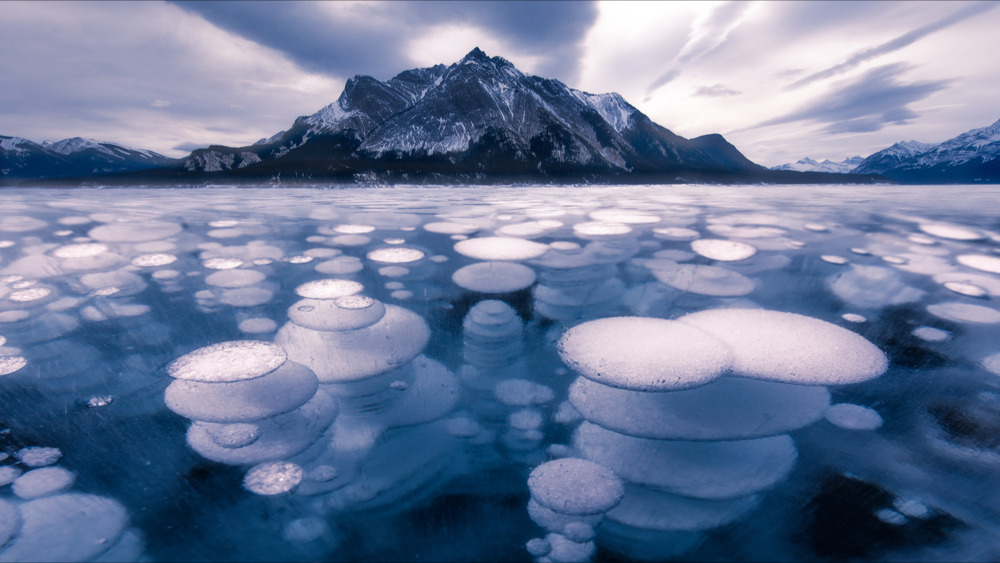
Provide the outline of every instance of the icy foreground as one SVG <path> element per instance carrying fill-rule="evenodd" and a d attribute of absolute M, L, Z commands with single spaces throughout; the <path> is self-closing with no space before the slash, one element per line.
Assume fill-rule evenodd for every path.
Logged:
<path fill-rule="evenodd" d="M 1000 195 L 980 188 L 951 188 L 949 200 L 923 190 L 847 191 L 843 188 L 649 187 L 620 188 L 269 190 L 265 189 L 5 191 L 0 221 L 0 561 L 349 560 L 589 561 L 604 560 L 995 560 L 1000 517 L 1000 239 L 990 203 Z"/>

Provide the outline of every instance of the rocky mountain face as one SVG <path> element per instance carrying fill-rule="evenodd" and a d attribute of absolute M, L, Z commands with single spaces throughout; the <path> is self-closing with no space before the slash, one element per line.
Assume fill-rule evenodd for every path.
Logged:
<path fill-rule="evenodd" d="M 936 145 L 912 141 L 898 143 L 870 156 L 855 169 L 853 173 L 880 174 L 903 183 L 927 184 L 948 183 L 1000 183 L 1000 120 L 989 126 L 969 131 Z"/>
<path fill-rule="evenodd" d="M 855 156 L 846 159 L 840 162 L 835 162 L 828 159 L 819 162 L 808 157 L 799 160 L 794 163 L 787 163 L 770 168 L 773 170 L 789 170 L 807 172 L 820 172 L 844 174 L 850 173 L 864 161 L 864 158 L 860 156 Z"/>
<path fill-rule="evenodd" d="M 489 57 L 477 48 L 455 64 L 408 70 L 383 83 L 367 75 L 350 78 L 338 100 L 312 115 L 298 118 L 289 130 L 244 148 L 214 146 L 195 151 L 183 162 L 184 171 L 199 176 L 211 174 L 241 178 L 385 179 L 389 181 L 433 181 L 456 179 L 463 181 L 716 181 L 821 181 L 817 178 L 775 175 L 747 159 L 720 135 L 709 135 L 689 141 L 656 124 L 617 94 L 591 94 L 570 88 L 558 81 L 525 74 L 501 57 Z"/>
<path fill-rule="evenodd" d="M 76 137 L 52 143 L 44 142 L 40 144 L 18 137 L 0 136 L 0 183 L 8 183 L 22 179 L 80 177 L 134 171 L 171 165 L 178 161 L 150 151 L 131 149 L 115 144 Z"/>

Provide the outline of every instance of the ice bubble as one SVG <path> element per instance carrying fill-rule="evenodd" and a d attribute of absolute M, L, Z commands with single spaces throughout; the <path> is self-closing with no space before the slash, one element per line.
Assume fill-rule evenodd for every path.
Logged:
<path fill-rule="evenodd" d="M 476 232 L 480 228 L 478 225 L 454 222 L 432 222 L 422 225 L 424 229 L 430 232 L 441 234 L 470 234 Z"/>
<path fill-rule="evenodd" d="M 82 244 L 75 244 L 58 247 L 51 252 L 52 256 L 63 259 L 84 258 L 97 256 L 108 251 L 108 247 L 100 243 L 84 243 Z"/>
<path fill-rule="evenodd" d="M 929 342 L 942 342 L 951 337 L 949 332 L 932 327 L 926 326 L 922 326 L 911 331 L 911 334 L 922 340 Z"/>
<path fill-rule="evenodd" d="M 156 267 L 170 264 L 176 261 L 177 257 L 171 254 L 155 253 L 143 254 L 132 259 L 131 264 L 135 266 L 144 267 Z"/>
<path fill-rule="evenodd" d="M 412 291 L 406 290 L 398 290 L 390 293 L 390 297 L 397 300 L 407 300 L 411 299 L 414 295 Z"/>
<path fill-rule="evenodd" d="M 562 222 L 554 220 L 539 220 L 507 225 L 497 229 L 496 234 L 504 236 L 508 236 L 526 238 L 535 238 L 546 234 L 563 226 Z"/>
<path fill-rule="evenodd" d="M 790 436 L 782 435 L 753 439 L 729 441 L 693 441 L 648 439 L 628 436 L 614 432 L 585 421 L 574 433 L 573 446 L 581 455 L 610 469 L 628 482 L 683 496 L 710 499 L 728 499 L 741 497 L 773 487 L 789 474 L 797 458 L 797 451 Z"/>
<path fill-rule="evenodd" d="M 245 288 L 228 289 L 223 292 L 219 299 L 221 303 L 235 307 L 256 307 L 264 304 L 270 301 L 274 295 L 273 291 L 260 287 L 243 287 Z"/>
<path fill-rule="evenodd" d="M 282 538 L 288 541 L 298 543 L 307 543 L 319 539 L 329 532 L 326 524 L 322 519 L 315 517 L 306 517 L 293 520 L 286 525 L 282 530 Z"/>
<path fill-rule="evenodd" d="M 44 221 L 28 216 L 8 216 L 0 218 L 0 231 L 9 232 L 26 232 L 39 229 L 48 225 Z"/>
<path fill-rule="evenodd" d="M 277 323 L 271 319 L 263 317 L 255 317 L 242 320 L 238 325 L 238 329 L 242 332 L 250 334 L 263 334 L 272 332 L 277 329 Z"/>
<path fill-rule="evenodd" d="M 168 374 L 175 379 L 213 383 L 239 381 L 257 378 L 269 374 L 286 363 L 288 355 L 281 346 L 265 342 L 249 340 L 239 340 L 221 343 L 198 349 L 177 359 L 167 367 Z"/>
<path fill-rule="evenodd" d="M 8 299 L 15 302 L 31 302 L 46 298 L 52 293 L 52 289 L 45 287 L 36 287 L 12 292 L 8 295 Z"/>
<path fill-rule="evenodd" d="M 925 223 L 919 225 L 919 229 L 925 233 L 941 238 L 952 240 L 967 241 L 974 241 L 981 240 L 985 238 L 983 234 L 967 228 L 955 225 L 944 223 Z"/>
<path fill-rule="evenodd" d="M 28 319 L 31 315 L 31 313 L 25 310 L 13 310 L 7 311 L 0 312 L 0 323 L 13 323 L 22 321 Z"/>
<path fill-rule="evenodd" d="M 262 463 L 255 466 L 246 474 L 242 485 L 248 490 L 259 495 L 276 495 L 291 491 L 301 482 L 304 476 L 304 470 L 299 466 L 290 462 L 277 461 Z"/>
<path fill-rule="evenodd" d="M 937 283 L 944 285 L 951 282 L 976 286 L 983 289 L 994 297 L 1000 297 L 1000 278 L 986 274 L 959 272 L 947 272 L 934 275 L 932 279 Z"/>
<path fill-rule="evenodd" d="M 330 258 L 341 255 L 343 253 L 340 250 L 331 248 L 311 248 L 313 249 L 306 250 L 303 255 L 315 258 Z"/>
<path fill-rule="evenodd" d="M 168 408 L 184 417 L 200 421 L 229 423 L 236 422 L 250 422 L 263 418 L 289 412 L 303 405 L 316 393 L 318 382 L 311 370 L 302 365 L 291 362 L 287 362 L 264 376 L 248 379 L 233 379 L 210 382 L 186 379 L 176 379 L 165 390 L 165 401 Z"/>
<path fill-rule="evenodd" d="M 841 403 L 829 406 L 825 414 L 825 418 L 833 424 L 841 428 L 852 430 L 873 430 L 881 427 L 883 421 L 881 416 L 873 409 L 859 405 L 846 403 Z"/>
<path fill-rule="evenodd" d="M 589 217 L 595 221 L 615 223 L 638 224 L 650 224 L 659 222 L 661 218 L 657 216 L 636 211 L 616 209 L 603 209 L 589 213 Z"/>
<path fill-rule="evenodd" d="M 540 538 L 535 538 L 528 541 L 525 547 L 529 554 L 536 558 L 543 557 L 550 553 L 552 548 L 551 544 L 547 540 Z"/>
<path fill-rule="evenodd" d="M 152 241 L 163 239 L 179 234 L 183 229 L 181 225 L 167 222 L 148 221 L 141 223 L 112 223 L 99 226 L 92 229 L 88 232 L 88 236 L 99 242 L 125 242 L 136 243 Z"/>
<path fill-rule="evenodd" d="M 852 253 L 866 256 L 871 254 L 871 251 L 867 249 L 858 247 L 853 247 L 849 249 Z"/>
<path fill-rule="evenodd" d="M 883 522 L 893 525 L 905 525 L 909 520 L 902 514 L 894 510 L 887 508 L 882 508 L 875 512 L 876 517 Z"/>
<path fill-rule="evenodd" d="M 27 361 L 24 356 L 16 355 L 0 355 L 0 376 L 9 375 L 18 371 L 27 365 Z"/>
<path fill-rule="evenodd" d="M 23 448 L 15 453 L 15 457 L 23 464 L 29 467 L 41 467 L 51 465 L 57 462 L 62 456 L 62 452 L 58 448 L 48 447 L 39 447 L 35 446 Z"/>
<path fill-rule="evenodd" d="M 682 264 L 669 264 L 664 265 L 658 264 L 650 270 L 658 281 L 681 291 L 703 295 L 719 297 L 734 297 L 746 295 L 752 292 L 755 288 L 754 282 L 742 274 L 714 266 Z"/>
<path fill-rule="evenodd" d="M 383 242 L 387 244 L 395 245 L 404 244 L 407 240 L 403 238 L 391 237 L 393 238 L 389 238 L 383 239 Z"/>
<path fill-rule="evenodd" d="M 363 285 L 356 281 L 340 279 L 322 279 L 308 282 L 299 286 L 295 289 L 295 293 L 300 296 L 310 299 L 324 300 L 325 299 L 335 299 L 359 293 L 364 289 Z"/>
<path fill-rule="evenodd" d="M 210 258 L 202 261 L 202 265 L 206 268 L 214 270 L 226 270 L 238 268 L 245 263 L 242 259 L 234 257 L 218 257 L 216 258 Z"/>
<path fill-rule="evenodd" d="M 266 279 L 266 275 L 258 270 L 242 269 L 228 269 L 214 272 L 205 278 L 205 283 L 213 287 L 230 288 L 237 288 L 251 286 L 256 284 Z"/>
<path fill-rule="evenodd" d="M 312 262 L 314 257 L 302 255 L 297 255 L 295 256 L 291 256 L 286 259 L 287 262 L 293 264 L 302 264 Z"/>
<path fill-rule="evenodd" d="M 6 544 L 20 529 L 22 523 L 22 519 L 16 506 L 0 498 L 0 547 Z M 0 549 L 0 557 L 2 557 L 2 549 Z"/>
<path fill-rule="evenodd" d="M 980 254 L 964 254 L 956 257 L 956 261 L 961 264 L 971 268 L 992 273 L 1000 273 L 1000 257 Z"/>
<path fill-rule="evenodd" d="M 213 423 L 200 421 L 196 423 L 201 425 L 214 442 L 220 446 L 227 448 L 241 448 L 254 443 L 260 438 L 261 430 L 258 425 L 249 423 Z"/>
<path fill-rule="evenodd" d="M 846 313 L 841 316 L 844 320 L 849 322 L 856 323 L 863 323 L 867 321 L 865 317 L 861 315 L 852 313 Z"/>
<path fill-rule="evenodd" d="M 596 221 L 573 224 L 573 230 L 575 235 L 580 238 L 588 240 L 614 239 L 629 235 L 633 232 L 633 228 L 626 224 L 617 222 L 609 222 Z"/>
<path fill-rule="evenodd" d="M 538 429 L 543 425 L 544 421 L 542 413 L 538 409 L 530 408 L 523 408 L 511 413 L 508 417 L 508 422 L 509 426 L 515 429 L 525 431 Z"/>
<path fill-rule="evenodd" d="M 331 300 L 306 299 L 293 304 L 288 311 L 289 319 L 296 324 L 307 328 L 324 331 L 350 331 L 371 326 L 383 318 L 386 310 L 382 303 L 366 296 L 358 295 L 347 295 Z"/>
<path fill-rule="evenodd" d="M 902 514 L 909 517 L 921 519 L 929 516 L 931 511 L 925 504 L 915 499 L 896 498 L 893 502 L 893 507 Z"/>
<path fill-rule="evenodd" d="M 546 253 L 550 249 L 547 245 L 523 239 L 510 237 L 481 237 L 461 241 L 455 244 L 454 249 L 457 253 L 479 260 L 504 261 L 515 261 L 536 258 Z"/>
<path fill-rule="evenodd" d="M 529 380 L 513 378 L 501 381 L 494 389 L 494 394 L 499 401 L 508 406 L 517 406 L 521 407 L 548 403 L 554 399 L 554 391 L 547 386 Z"/>
<path fill-rule="evenodd" d="M 425 253 L 415 248 L 397 247 L 381 248 L 371 251 L 365 256 L 370 260 L 377 262 L 398 264 L 414 262 L 424 258 Z"/>
<path fill-rule="evenodd" d="M 848 269 L 828 278 L 827 283 L 830 290 L 839 298 L 846 303 L 859 308 L 870 309 L 916 301 L 922 298 L 925 294 L 922 290 L 906 285 L 899 274 L 891 269 L 879 266 L 850 265 Z"/>
<path fill-rule="evenodd" d="M 968 283 L 955 281 L 949 281 L 942 284 L 944 287 L 955 293 L 972 297 L 985 297 L 989 292 L 985 289 L 976 285 Z"/>
<path fill-rule="evenodd" d="M 927 306 L 927 311 L 937 317 L 959 323 L 982 324 L 995 324 L 1000 323 L 1000 311 L 989 307 L 958 302 L 946 302 L 934 304 Z"/>
<path fill-rule="evenodd" d="M 8 485 L 18 478 L 22 473 L 21 469 L 10 465 L 0 466 L 0 487 Z M 1 498 L 0 502 L 2 502 Z"/>
<path fill-rule="evenodd" d="M 119 296 L 127 296 L 136 294 L 141 292 L 147 288 L 147 284 L 140 276 L 130 272 L 122 270 L 117 270 L 112 272 L 100 273 L 91 273 L 81 276 L 80 281 L 84 286 L 92 290 L 98 290 L 108 288 L 118 288 L 119 292 L 114 292 Z"/>
<path fill-rule="evenodd" d="M 244 229 L 238 228 L 224 228 L 220 229 L 213 229 L 208 231 L 206 235 L 211 238 L 227 239 L 240 237 L 248 233 Z"/>
<path fill-rule="evenodd" d="M 347 224 L 342 224 L 337 226 L 333 230 L 334 232 L 342 234 L 364 234 L 373 232 L 376 228 L 371 225 Z"/>
<path fill-rule="evenodd" d="M 402 277 L 406 276 L 411 272 L 408 268 L 400 266 L 387 266 L 378 269 L 379 275 L 386 277 Z"/>
<path fill-rule="evenodd" d="M 655 237 L 664 239 L 681 241 L 692 240 L 699 238 L 700 234 L 698 231 L 692 229 L 679 227 L 663 227 L 654 229 L 652 231 Z"/>
<path fill-rule="evenodd" d="M 603 384 L 621 388 L 646 391 L 663 391 L 695 387 L 716 379 L 729 368 L 732 360 L 728 346 L 713 335 L 692 326 L 664 319 L 637 317 L 614 317 L 591 321 L 575 326 L 564 333 L 558 344 L 559 354 L 566 364 L 586 377 Z"/>
<path fill-rule="evenodd" d="M 549 247 L 563 253 L 571 253 L 575 251 L 582 251 L 582 248 L 580 244 L 575 242 L 569 241 L 555 241 L 550 244 Z"/>
<path fill-rule="evenodd" d="M 75 475 L 68 470 L 58 467 L 43 467 L 26 472 L 15 480 L 12 484 L 12 490 L 16 496 L 25 500 L 62 493 L 70 489 L 75 481 Z"/>
<path fill-rule="evenodd" d="M 988 356 L 982 359 L 980 363 L 987 370 L 996 375 L 1000 375 L 1000 353 L 996 353 Z"/>
<path fill-rule="evenodd" d="M 596 547 L 593 542 L 578 543 L 561 534 L 555 533 L 548 533 L 545 539 L 551 546 L 551 550 L 545 559 L 554 562 L 577 562 L 590 561 L 595 553 Z"/>
<path fill-rule="evenodd" d="M 908 261 L 907 259 L 899 256 L 891 255 L 881 256 L 882 260 L 888 263 L 898 265 L 902 265 L 907 263 Z"/>
<path fill-rule="evenodd" d="M 355 234 L 350 234 L 348 235 L 341 235 L 335 236 L 329 239 L 328 244 L 339 246 L 362 246 L 370 243 L 372 239 L 368 236 Z"/>
<path fill-rule="evenodd" d="M 340 256 L 333 259 L 316 264 L 314 270 L 321 274 L 336 275 L 347 275 L 359 272 L 363 269 L 363 263 L 359 258 L 352 256 Z"/>
<path fill-rule="evenodd" d="M 887 358 L 876 346 L 857 334 L 828 322 L 798 314 L 756 309 L 714 309 L 686 315 L 677 320 L 705 330 L 726 343 L 733 352 L 732 374 L 739 376 L 806 385 L 823 385 L 856 383 L 877 377 L 886 371 L 888 364 Z"/>
<path fill-rule="evenodd" d="M 405 285 L 401 282 L 395 281 L 385 282 L 384 287 L 387 289 L 392 291 L 397 290 L 405 289 Z"/>
<path fill-rule="evenodd" d="M 625 489 L 626 493 L 620 504 L 609 511 L 606 517 L 610 522 L 644 530 L 675 531 L 688 531 L 705 530 L 719 527 L 737 520 L 755 508 L 760 502 L 759 494 L 725 500 L 699 499 L 662 492 L 626 483 Z"/>
<path fill-rule="evenodd" d="M 607 511 L 619 503 L 624 495 L 624 485 L 621 479 L 610 469 L 591 461 L 578 458 L 564 458 L 544 463 L 533 470 L 528 477 L 528 485 L 532 499 L 540 505 L 561 514 L 572 515 L 584 515 L 599 514 Z"/>
<path fill-rule="evenodd" d="M 480 262 L 463 267 L 455 271 L 452 276 L 453 283 L 464 289 L 484 293 L 506 293 L 521 290 L 531 286 L 536 281 L 536 274 L 530 267 L 515 263 L 507 262 L 493 261 L 489 262 Z"/>
<path fill-rule="evenodd" d="M 735 241 L 719 239 L 699 239 L 691 242 L 692 250 L 702 256 L 713 260 L 722 261 L 738 261 L 746 259 L 756 254 L 757 249 L 751 245 L 744 243 Z"/>
<path fill-rule="evenodd" d="M 450 259 L 446 256 L 442 255 L 434 255 L 429 258 L 430 261 L 436 263 L 443 263 L 448 261 Z"/>
<path fill-rule="evenodd" d="M 817 223 L 807 223 L 803 225 L 804 229 L 816 232 L 825 232 L 830 229 L 825 225 Z"/>
<path fill-rule="evenodd" d="M 15 245 L 15 241 L 7 240 L 0 240 L 0 248 L 9 248 Z"/>
<path fill-rule="evenodd" d="M 820 259 L 828 263 L 836 265 L 843 265 L 848 263 L 850 261 L 848 259 L 841 256 L 835 255 L 821 255 Z"/>
<path fill-rule="evenodd" d="M 105 552 L 120 539 L 127 523 L 127 514 L 124 508 L 114 500 L 99 496 L 73 493 L 67 493 L 30 500 L 19 505 L 22 521 L 20 531 L 0 554 L 0 558 L 6 561 L 88 561 Z"/>
<path fill-rule="evenodd" d="M 455 416 L 447 420 L 447 427 L 450 435 L 461 438 L 471 438 L 479 435 L 485 429 L 476 420 L 467 416 Z"/>

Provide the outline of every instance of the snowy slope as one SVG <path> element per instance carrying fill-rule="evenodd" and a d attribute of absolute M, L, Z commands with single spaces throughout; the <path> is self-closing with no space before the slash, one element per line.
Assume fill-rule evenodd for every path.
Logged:
<path fill-rule="evenodd" d="M 846 159 L 840 162 L 835 162 L 828 159 L 819 162 L 808 157 L 799 160 L 794 163 L 787 163 L 770 168 L 773 170 L 789 170 L 807 172 L 822 172 L 843 174 L 850 173 L 865 160 L 860 156 L 855 156 Z"/>

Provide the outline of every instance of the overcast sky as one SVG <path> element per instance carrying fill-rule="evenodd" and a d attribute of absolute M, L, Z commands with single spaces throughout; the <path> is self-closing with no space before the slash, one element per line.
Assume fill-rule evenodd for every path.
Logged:
<path fill-rule="evenodd" d="M 383 81 L 408 68 L 454 63 L 477 45 L 491 56 L 503 56 L 527 73 L 556 78 L 575 88 L 594 93 L 617 92 L 655 121 L 685 138 L 720 132 L 753 161 L 770 166 L 806 157 L 839 160 L 858 154 L 866 156 L 903 139 L 935 143 L 1000 120 L 1000 63 L 1000 2 L 799 2 L 614 2 L 158 2 L 3 2 L 0 8 L 0 34 L 5 48 L 0 60 L 0 134 L 19 136 L 38 142 L 79 136 L 109 141 L 178 157 L 207 144 L 245 145 L 289 127 L 297 116 L 312 114 L 337 98 L 349 76 L 365 73 Z"/>

